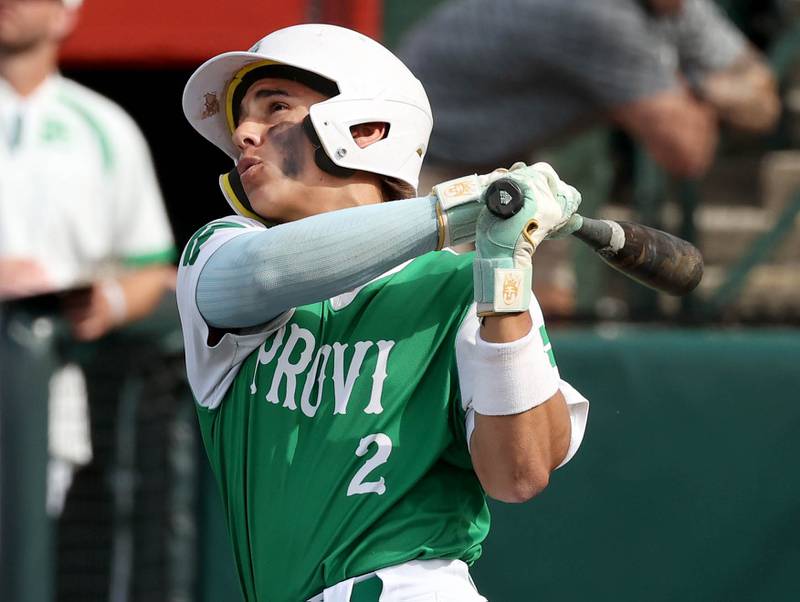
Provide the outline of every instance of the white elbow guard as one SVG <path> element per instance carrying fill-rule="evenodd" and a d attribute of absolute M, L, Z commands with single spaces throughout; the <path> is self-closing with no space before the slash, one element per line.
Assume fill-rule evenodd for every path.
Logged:
<path fill-rule="evenodd" d="M 544 326 L 537 328 L 535 324 L 524 338 L 508 343 L 490 343 L 483 340 L 477 331 L 474 360 L 472 364 L 474 386 L 471 405 L 476 412 L 485 415 L 508 415 L 521 413 L 545 402 L 557 392 L 560 380 L 558 370 Z"/>

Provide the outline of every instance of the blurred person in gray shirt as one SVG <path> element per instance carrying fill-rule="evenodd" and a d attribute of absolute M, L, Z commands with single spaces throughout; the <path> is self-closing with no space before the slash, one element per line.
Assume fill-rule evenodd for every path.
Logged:
<path fill-rule="evenodd" d="M 427 89 L 436 121 L 420 183 L 420 191 L 426 191 L 432 182 L 517 161 L 548 160 L 586 191 L 583 207 L 588 216 L 604 201 L 612 184 L 607 150 L 609 126 L 619 128 L 640 144 L 657 164 L 673 176 L 695 178 L 707 172 L 716 152 L 720 123 L 751 132 L 769 132 L 781 112 L 775 81 L 762 57 L 711 0 L 452 0 L 439 5 L 401 40 L 399 54 Z M 575 274 L 564 259 L 565 247 L 554 244 L 538 262 L 535 290 L 546 314 L 571 314 L 574 308 Z M 549 152 L 571 146 L 570 153 L 562 153 L 572 165 L 565 164 Z M 587 283 L 579 277 L 578 289 Z"/>
<path fill-rule="evenodd" d="M 475 170 L 520 159 L 598 120 L 610 120 L 640 142 L 660 165 L 674 175 L 694 177 L 704 173 L 713 158 L 719 122 L 755 132 L 771 129 L 780 111 L 775 82 L 759 54 L 712 2 L 705 0 L 459 0 L 445 3 L 420 23 L 404 40 L 399 53 L 426 86 L 437 119 L 426 160 L 433 165 L 457 164 L 460 174 L 467 165 Z"/>

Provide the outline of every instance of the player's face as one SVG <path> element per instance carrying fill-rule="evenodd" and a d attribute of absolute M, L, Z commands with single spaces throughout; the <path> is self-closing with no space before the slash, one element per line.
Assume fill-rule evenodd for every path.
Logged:
<path fill-rule="evenodd" d="M 309 113 L 309 106 L 328 98 L 298 82 L 273 78 L 257 80 L 247 91 L 241 103 L 239 121 L 232 139 L 241 152 L 237 165 L 243 186 L 252 206 L 259 215 L 275 222 L 291 221 L 330 209 L 321 205 L 315 191 L 331 185 L 333 178 L 317 167 L 313 157 L 315 150 L 303 129 L 302 122 Z"/>
<path fill-rule="evenodd" d="M 63 34 L 68 11 L 63 5 L 61 0 L 0 0 L 0 57 L 27 51 L 44 43 L 58 41 Z"/>

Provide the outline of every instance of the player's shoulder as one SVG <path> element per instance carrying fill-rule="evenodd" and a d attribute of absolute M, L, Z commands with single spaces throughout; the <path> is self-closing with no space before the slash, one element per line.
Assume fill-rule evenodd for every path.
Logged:
<path fill-rule="evenodd" d="M 57 98 L 70 104 L 79 102 L 82 110 L 100 118 L 131 120 L 130 116 L 119 104 L 100 93 L 76 81 L 60 75 L 57 81 Z"/>
<path fill-rule="evenodd" d="M 58 76 L 56 98 L 63 107 L 85 123 L 88 127 L 99 131 L 108 136 L 110 143 L 114 143 L 118 136 L 141 137 L 140 129 L 134 120 L 125 109 L 113 100 L 94 90 L 76 81 L 63 76 Z"/>
<path fill-rule="evenodd" d="M 196 230 L 192 237 L 193 238 L 208 232 L 215 232 L 219 230 L 232 228 L 236 229 L 263 230 L 267 228 L 264 224 L 256 220 L 242 216 L 236 215 L 229 215 L 224 217 L 215 219 L 205 224 Z"/>
<path fill-rule="evenodd" d="M 193 265 L 205 245 L 214 238 L 231 238 L 247 231 L 252 232 L 262 231 L 266 229 L 265 225 L 255 220 L 246 217 L 234 215 L 212 220 L 195 231 L 186 244 L 179 265 L 184 267 Z"/>
<path fill-rule="evenodd" d="M 139 127 L 130 115 L 122 107 L 112 100 L 78 82 L 59 75 L 55 80 L 55 108 L 61 117 L 77 132 L 83 133 L 75 138 L 76 145 L 83 141 L 90 141 L 99 149 L 105 167 L 112 172 L 123 166 L 129 165 L 148 155 L 149 151 L 145 138 Z"/>

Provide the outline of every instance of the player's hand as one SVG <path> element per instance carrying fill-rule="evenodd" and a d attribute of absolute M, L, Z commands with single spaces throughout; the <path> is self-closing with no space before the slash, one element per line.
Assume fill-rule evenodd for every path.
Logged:
<path fill-rule="evenodd" d="M 473 242 L 475 235 L 475 226 L 481 207 L 482 195 L 488 185 L 498 179 L 507 175 L 509 170 L 505 169 L 497 169 L 487 174 L 466 176 L 444 182 L 433 187 L 431 194 L 438 199 L 437 214 L 439 218 L 439 249 Z"/>
<path fill-rule="evenodd" d="M 556 239 L 565 237 L 579 229 L 583 222 L 583 217 L 575 214 L 581 202 L 581 194 L 573 187 L 561 180 L 553 168 L 548 163 L 540 162 L 528 167 L 523 163 L 515 163 L 507 175 L 519 183 L 523 190 L 527 207 L 529 200 L 536 204 L 531 207 L 532 217 L 538 225 L 531 237 L 535 242 L 536 246 L 545 239 Z"/>
<path fill-rule="evenodd" d="M 54 290 L 54 285 L 44 267 L 35 260 L 17 257 L 7 257 L 0 259 L 0 300 L 14 299 L 49 292 Z"/>
<path fill-rule="evenodd" d="M 530 167 L 517 162 L 505 176 L 515 181 L 523 192 L 524 205 L 517 214 L 506 219 L 495 216 L 487 207 L 482 207 L 476 225 L 476 254 L 474 262 L 474 291 L 479 315 L 525 311 L 529 308 L 532 282 L 532 256 L 543 239 L 565 236 L 580 228 L 583 219 L 575 213 L 580 204 L 581 196 L 577 190 L 561 181 L 551 166 L 545 163 L 538 163 Z"/>

